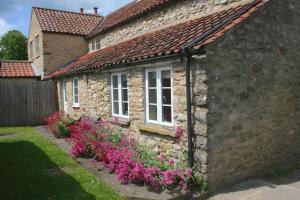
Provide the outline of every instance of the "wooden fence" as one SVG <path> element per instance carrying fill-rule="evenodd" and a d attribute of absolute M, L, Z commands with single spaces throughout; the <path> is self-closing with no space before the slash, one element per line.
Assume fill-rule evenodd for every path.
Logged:
<path fill-rule="evenodd" d="M 51 81 L 40 81 L 32 79 L 0 79 L 0 127 L 7 126 L 25 126 L 42 125 L 44 122 L 44 118 L 54 112 L 58 109 L 57 99 L 56 84 Z"/>

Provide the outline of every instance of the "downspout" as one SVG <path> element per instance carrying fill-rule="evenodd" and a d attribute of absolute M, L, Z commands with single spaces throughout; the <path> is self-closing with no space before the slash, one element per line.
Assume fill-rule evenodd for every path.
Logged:
<path fill-rule="evenodd" d="M 207 32 L 201 35 L 189 43 L 182 47 L 182 55 L 185 59 L 185 63 L 186 89 L 187 120 L 187 124 L 188 146 L 188 157 L 189 167 L 192 168 L 194 167 L 194 158 L 193 143 L 194 131 L 192 125 L 192 106 L 191 85 L 191 62 L 192 52 L 190 51 L 194 45 L 206 39 L 212 34 L 216 32 L 240 16 L 251 8 L 259 2 L 256 0 L 250 4 L 243 9 L 233 15 L 229 18 L 221 22 Z"/>
<path fill-rule="evenodd" d="M 188 144 L 188 155 L 189 167 L 192 168 L 193 168 L 194 164 L 194 160 L 193 143 L 193 137 L 192 118 L 192 106 L 191 87 L 191 55 L 188 55 L 188 49 L 186 48 L 184 48 L 182 53 L 185 58 L 185 66 L 186 88 L 186 92 L 187 118 L 187 124 Z"/>

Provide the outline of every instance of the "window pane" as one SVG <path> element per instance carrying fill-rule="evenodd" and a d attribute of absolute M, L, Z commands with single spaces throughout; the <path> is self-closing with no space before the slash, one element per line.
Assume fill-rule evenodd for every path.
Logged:
<path fill-rule="evenodd" d="M 118 93 L 118 89 L 113 89 L 113 101 L 118 101 L 119 99 Z"/>
<path fill-rule="evenodd" d="M 96 49 L 100 49 L 100 43 L 96 43 Z"/>
<path fill-rule="evenodd" d="M 92 44 L 92 50 L 95 50 L 95 41 L 93 39 Z"/>
<path fill-rule="evenodd" d="M 149 119 L 152 120 L 157 121 L 157 106 L 155 105 L 149 105 Z"/>
<path fill-rule="evenodd" d="M 157 90 L 155 89 L 149 89 L 149 103 L 155 103 L 156 105 L 157 101 Z"/>
<path fill-rule="evenodd" d="M 121 82 L 122 88 L 127 88 L 127 75 L 122 75 L 121 78 Z"/>
<path fill-rule="evenodd" d="M 73 82 L 74 88 L 77 88 L 78 86 L 78 80 L 76 79 L 75 78 Z"/>
<path fill-rule="evenodd" d="M 171 107 L 169 106 L 163 106 L 162 108 L 163 112 L 162 114 L 163 116 L 162 115 L 163 122 L 172 122 L 172 118 Z"/>
<path fill-rule="evenodd" d="M 127 116 L 128 116 L 128 103 L 122 103 L 122 115 Z"/>
<path fill-rule="evenodd" d="M 156 87 L 156 72 L 150 72 L 149 71 L 148 76 L 149 87 Z"/>
<path fill-rule="evenodd" d="M 162 89 L 162 103 L 165 104 L 171 105 L 171 89 Z"/>
<path fill-rule="evenodd" d="M 96 43 L 100 43 L 100 37 L 97 37 L 96 39 Z"/>
<path fill-rule="evenodd" d="M 63 86 L 64 96 L 65 102 L 67 102 L 67 93 L 66 82 L 63 82 Z"/>
<path fill-rule="evenodd" d="M 169 70 L 164 71 L 160 72 L 163 74 L 161 74 L 162 80 L 162 87 L 171 87 L 171 71 Z"/>
<path fill-rule="evenodd" d="M 78 95 L 78 88 L 74 88 L 74 91 L 75 95 Z"/>
<path fill-rule="evenodd" d="M 115 114 L 119 114 L 119 103 L 118 102 L 114 102 L 113 105 L 113 113 Z"/>
<path fill-rule="evenodd" d="M 118 76 L 113 76 L 113 88 L 118 88 Z"/>
<path fill-rule="evenodd" d="M 77 103 L 79 102 L 79 98 L 78 95 L 75 95 L 74 98 L 74 102 Z"/>
<path fill-rule="evenodd" d="M 128 93 L 127 89 L 122 89 L 122 101 L 128 101 Z"/>

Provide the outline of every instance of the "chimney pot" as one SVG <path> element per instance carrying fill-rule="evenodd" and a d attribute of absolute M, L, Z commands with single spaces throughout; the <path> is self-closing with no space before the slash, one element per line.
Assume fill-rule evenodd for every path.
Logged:
<path fill-rule="evenodd" d="M 94 7 L 94 14 L 98 14 L 98 7 Z"/>
<path fill-rule="evenodd" d="M 84 9 L 82 8 L 80 8 L 80 13 L 83 14 L 84 13 Z"/>

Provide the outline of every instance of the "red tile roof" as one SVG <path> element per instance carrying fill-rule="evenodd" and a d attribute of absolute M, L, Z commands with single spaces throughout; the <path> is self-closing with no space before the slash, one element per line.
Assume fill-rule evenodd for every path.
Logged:
<path fill-rule="evenodd" d="M 120 24 L 130 20 L 135 17 L 141 16 L 143 14 L 165 4 L 169 2 L 173 2 L 173 3 L 177 0 L 171 0 L 173 1 L 167 0 L 135 0 L 124 6 L 118 10 L 110 14 L 104 18 L 103 22 L 99 23 L 93 31 L 89 37 L 93 36 L 99 33 L 107 30 Z"/>
<path fill-rule="evenodd" d="M 226 10 L 204 17 L 192 20 L 154 32 L 146 34 L 124 42 L 87 54 L 75 60 L 70 64 L 66 66 L 49 76 L 49 77 L 53 77 L 65 74 L 73 73 L 77 73 L 82 71 L 94 69 L 122 63 L 129 63 L 134 61 L 174 54 L 174 55 L 178 55 L 182 52 L 182 47 L 188 44 L 195 39 L 209 33 L 203 40 L 192 46 L 193 50 L 198 50 L 205 45 L 214 41 L 218 38 L 225 34 L 225 32 L 235 27 L 235 26 L 243 21 L 256 11 L 259 7 L 265 4 L 269 0 L 258 0 L 251 3 Z M 208 33 L 220 25 L 226 21 L 226 24 L 219 27 L 215 32 Z"/>
<path fill-rule="evenodd" d="M 49 32 L 63 33 L 79 35 L 86 35 L 90 34 L 93 29 L 103 20 L 103 17 L 95 14 L 84 14 L 72 12 L 50 9 L 43 8 L 33 7 L 33 11 L 36 15 L 39 23 L 41 27 L 42 31 Z"/>
<path fill-rule="evenodd" d="M 32 66 L 32 62 L 24 61 L 12 61 L 0 60 L 0 78 L 22 78 L 20 77 L 27 78 L 36 77 L 35 73 Z"/>

